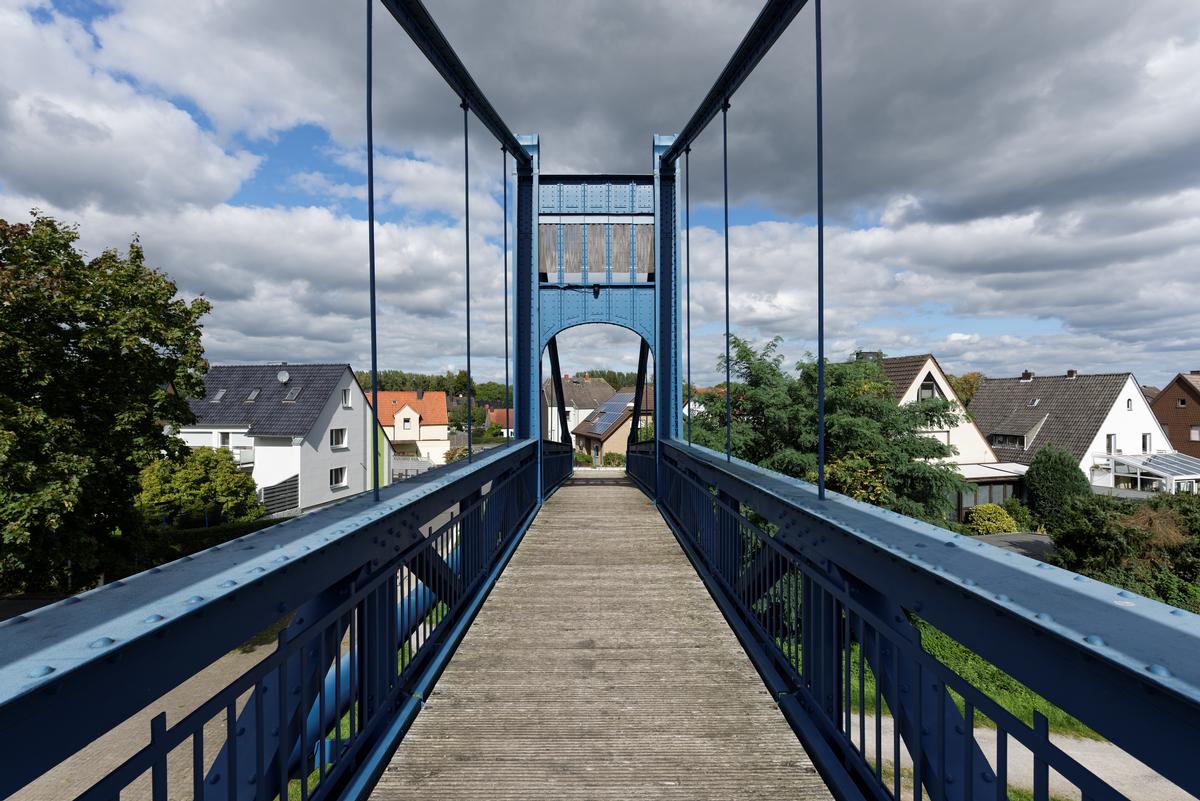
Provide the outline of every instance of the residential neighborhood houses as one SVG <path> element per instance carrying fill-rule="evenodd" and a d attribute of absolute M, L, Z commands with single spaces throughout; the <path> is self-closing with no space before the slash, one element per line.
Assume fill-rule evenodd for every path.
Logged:
<path fill-rule="evenodd" d="M 571 431 L 576 451 L 588 455 L 594 467 L 602 465 L 607 454 L 615 453 L 624 458 L 631 430 L 636 390 L 632 387 L 627 387 L 616 393 L 590 414 Z M 647 384 L 644 388 L 638 426 L 640 430 L 646 428 L 653 419 L 654 408 L 653 399 L 653 385 Z"/>
<path fill-rule="evenodd" d="M 580 423 L 614 395 L 616 391 L 605 379 L 586 376 L 572 376 L 566 373 L 563 377 L 563 404 L 567 411 L 567 432 L 573 432 Z M 550 379 L 543 381 L 542 394 L 542 408 L 545 416 L 542 421 L 542 430 L 546 439 L 557 441 L 562 439 L 558 409 L 560 404 L 555 395 L 554 382 Z M 578 449 L 574 434 L 571 433 L 572 446 Z"/>
<path fill-rule="evenodd" d="M 365 396 L 348 364 L 276 364 L 211 366 L 205 377 L 205 396 L 188 401 L 196 421 L 177 432 L 188 446 L 230 449 L 238 466 L 251 473 L 268 515 L 304 511 L 368 490 L 373 485 L 372 449 L 379 461 L 381 484 L 388 484 L 391 474 L 391 450 L 382 427 L 374 420 Z M 380 446 L 373 449 L 372 438 Z"/>
<path fill-rule="evenodd" d="M 450 448 L 447 396 L 444 391 L 417 390 L 413 391 L 378 391 L 378 419 L 391 442 L 394 453 L 398 456 L 415 457 L 426 461 L 433 466 L 444 464 L 446 455 Z"/>

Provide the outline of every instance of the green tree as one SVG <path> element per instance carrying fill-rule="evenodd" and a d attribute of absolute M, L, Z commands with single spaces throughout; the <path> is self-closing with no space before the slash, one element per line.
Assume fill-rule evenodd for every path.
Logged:
<path fill-rule="evenodd" d="M 825 365 L 827 482 L 832 490 L 911 516 L 942 524 L 954 508 L 954 494 L 970 487 L 951 466 L 940 461 L 954 454 L 949 446 L 922 433 L 928 429 L 947 429 L 959 419 L 950 403 L 938 397 L 898 406 L 880 364 L 870 359 Z M 817 364 L 811 358 L 796 365 L 798 376 L 784 372 L 776 338 L 758 350 L 735 336 L 731 344 L 733 382 L 730 394 L 732 447 L 734 455 L 779 472 L 813 482 L 817 472 Z M 718 450 L 725 450 L 725 388 L 719 385 L 703 408 L 694 413 L 694 441 Z"/>
<path fill-rule="evenodd" d="M 205 524 L 206 514 L 209 525 L 250 522 L 264 514 L 256 496 L 256 485 L 250 474 L 238 468 L 228 449 L 194 448 L 180 461 L 161 459 L 146 466 L 141 473 L 138 506 L 150 526 L 165 525 L 175 528 L 185 528 Z"/>
<path fill-rule="evenodd" d="M 199 320 L 211 307 L 202 297 L 188 302 L 178 297 L 175 283 L 145 263 L 142 249 L 135 238 L 125 255 L 109 249 L 89 262 L 76 247 L 77 231 L 35 211 L 29 224 L 0 223 L 0 397 L 0 591 L 72 590 L 94 582 L 122 536 L 131 534 L 141 523 L 134 504 L 141 467 L 163 454 L 180 455 L 186 446 L 166 430 L 192 420 L 185 397 L 203 394 L 204 364 Z"/>
<path fill-rule="evenodd" d="M 1062 524 L 1062 517 L 1068 502 L 1073 496 L 1086 496 L 1092 494 L 1088 480 L 1079 467 L 1078 462 L 1069 452 L 1057 446 L 1047 445 L 1036 454 L 1025 476 L 1026 487 L 1031 511 L 1053 536 Z"/>
<path fill-rule="evenodd" d="M 451 410 L 448 414 L 448 421 L 450 425 L 458 430 L 465 430 L 467 415 L 467 405 L 464 403 Z M 479 405 L 473 403 L 471 417 L 474 429 L 485 425 L 486 415 L 486 411 Z"/>
<path fill-rule="evenodd" d="M 984 377 L 982 373 L 977 371 L 970 371 L 960 376 L 946 375 L 952 388 L 964 406 L 969 404 Z"/>

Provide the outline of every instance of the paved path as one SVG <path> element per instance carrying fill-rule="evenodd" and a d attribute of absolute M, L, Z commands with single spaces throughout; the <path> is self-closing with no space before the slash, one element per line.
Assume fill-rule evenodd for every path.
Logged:
<path fill-rule="evenodd" d="M 538 516 L 374 791 L 372 799 L 689 799 L 828 799 L 828 792 L 709 595 L 652 504 L 626 481 L 597 476 L 598 480 L 577 478 L 557 492 Z"/>

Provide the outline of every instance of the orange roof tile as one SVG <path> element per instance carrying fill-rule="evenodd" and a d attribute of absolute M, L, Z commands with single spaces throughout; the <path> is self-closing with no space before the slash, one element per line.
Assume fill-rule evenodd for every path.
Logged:
<path fill-rule="evenodd" d="M 394 426 L 396 413 L 407 406 L 413 409 L 419 416 L 421 425 L 448 425 L 447 400 L 445 391 L 425 391 L 419 400 L 415 391 L 378 391 L 379 407 L 377 415 L 380 423 L 385 426 Z M 369 390 L 366 394 L 369 404 L 370 398 Z"/>

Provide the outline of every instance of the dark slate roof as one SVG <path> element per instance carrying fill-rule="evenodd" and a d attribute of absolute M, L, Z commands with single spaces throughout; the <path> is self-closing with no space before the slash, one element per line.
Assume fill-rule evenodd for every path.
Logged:
<path fill-rule="evenodd" d="M 267 364 L 263 365 L 231 365 L 211 367 L 205 377 L 205 398 L 188 400 L 198 426 L 247 426 L 251 435 L 300 437 L 308 434 L 334 391 L 350 368 L 349 364 Z M 285 401 L 286 394 L 298 387 L 300 392 L 294 401 Z M 289 376 L 287 384 L 281 383 L 276 376 L 285 369 Z M 254 388 L 259 390 L 258 396 L 250 403 L 247 399 Z M 223 389 L 225 393 L 216 401 Z"/>
<path fill-rule="evenodd" d="M 1024 435 L 1040 423 L 1037 434 L 1024 450 L 992 445 L 999 460 L 1030 464 L 1038 450 L 1049 443 L 1064 448 L 1078 460 L 1083 458 L 1126 382 L 1131 376 L 1130 372 L 1109 374 L 1079 375 L 1073 379 L 1062 376 L 1035 377 L 1027 382 L 1017 378 L 984 378 L 971 402 L 970 411 L 981 430 L 989 437 L 994 434 Z"/>
<path fill-rule="evenodd" d="M 607 381 L 601 378 L 574 377 L 569 380 L 563 382 L 563 393 L 567 407 L 573 406 L 580 409 L 597 409 L 614 395 L 615 391 Z M 553 380 L 548 378 L 543 384 L 543 395 L 547 406 L 558 406 L 553 401 L 554 397 Z"/>
<path fill-rule="evenodd" d="M 881 358 L 880 362 L 887 377 L 891 383 L 894 399 L 898 403 L 918 376 L 922 368 L 932 356 L 931 354 Z"/>

